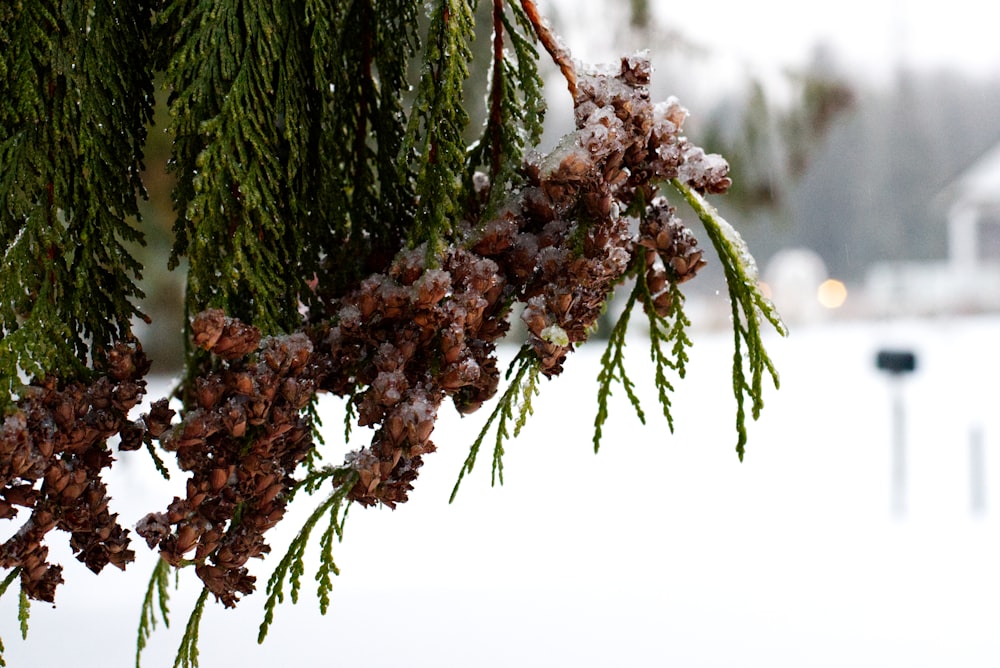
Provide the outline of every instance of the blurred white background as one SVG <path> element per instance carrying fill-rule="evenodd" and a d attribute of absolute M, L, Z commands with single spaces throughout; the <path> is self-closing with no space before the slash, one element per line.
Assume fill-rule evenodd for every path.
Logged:
<path fill-rule="evenodd" d="M 686 666 L 996 666 L 1000 655 L 994 636 L 1000 622 L 1000 528 L 994 502 L 1000 483 L 995 378 L 1000 370 L 1000 317 L 805 326 L 769 345 L 783 378 L 781 391 L 768 391 L 763 419 L 752 425 L 746 461 L 737 460 L 728 374 L 732 341 L 724 332 L 697 334 L 689 373 L 675 396 L 676 434 L 670 435 L 657 411 L 642 340 L 633 340 L 630 357 L 651 423 L 640 426 L 623 396 L 616 395 L 602 451 L 595 457 L 590 445 L 599 345 L 575 353 L 563 377 L 547 383 L 522 438 L 507 448 L 505 486 L 490 489 L 488 451 L 450 506 L 447 497 L 480 421 L 460 418 L 445 406 L 436 440 L 441 450 L 428 458 L 410 502 L 395 511 L 353 508 L 336 555 L 340 567 L 329 615 L 319 616 L 309 573 L 301 603 L 282 606 L 265 645 L 255 643 L 264 597 L 250 596 L 235 611 L 209 605 L 202 624 L 202 666 L 340 665 L 425 666 L 681 665 Z M 27 643 L 18 639 L 14 596 L 0 603 L 0 625 L 10 666 L 131 666 L 141 592 L 153 562 L 142 547 L 128 574 L 104 573 L 99 580 L 58 549 L 67 570 L 56 610 L 35 603 Z M 905 510 L 892 512 L 892 380 L 875 369 L 875 354 L 884 347 L 910 349 L 917 357 L 917 372 L 899 381 L 905 413 Z M 126 461 L 115 468 L 116 505 L 126 525 L 169 500 L 170 489 Z M 142 665 L 169 666 L 198 586 L 187 572 L 171 605 L 171 629 L 156 633 Z M 311 504 L 304 497 L 270 541 L 278 553 Z M 974 472 L 970 433 L 981 434 L 982 467 Z M 332 432 L 340 421 L 339 409 L 330 405 Z M 256 564 L 261 585 L 271 566 Z"/>

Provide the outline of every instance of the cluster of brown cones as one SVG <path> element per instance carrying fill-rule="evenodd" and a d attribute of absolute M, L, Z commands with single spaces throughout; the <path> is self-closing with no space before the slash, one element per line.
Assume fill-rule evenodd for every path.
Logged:
<path fill-rule="evenodd" d="M 288 495 L 295 482 L 292 474 L 313 446 L 309 425 L 301 414 L 315 393 L 312 344 L 303 333 L 262 339 L 259 330 L 224 315 L 219 309 L 199 313 L 192 324 L 193 342 L 220 358 L 219 368 L 195 379 L 195 403 L 179 423 L 166 426 L 157 436 L 162 448 L 176 453 L 179 468 L 190 473 L 186 486 L 186 498 L 175 497 L 165 512 L 149 513 L 135 527 L 150 547 L 158 546 L 163 559 L 175 567 L 191 562 L 205 585 L 226 607 L 234 606 L 240 594 L 252 593 L 255 580 L 245 565 L 250 558 L 262 556 L 269 551 L 263 535 L 283 517 Z M 169 419 L 169 410 L 160 402 L 153 409 Z"/>
<path fill-rule="evenodd" d="M 523 182 L 488 219 L 467 221 L 462 241 L 433 255 L 424 246 L 400 253 L 385 272 L 370 276 L 338 301 L 325 324 L 285 336 L 263 337 L 257 329 L 213 309 L 199 314 L 192 323 L 193 342 L 212 356 L 203 373 L 186 384 L 186 409 L 178 420 L 164 399 L 133 423 L 126 416 L 142 397 L 148 364 L 137 346 L 115 347 L 92 383 L 60 387 L 51 379 L 32 385 L 0 427 L 0 518 L 13 518 L 17 506 L 32 508 L 31 518 L 0 549 L 0 567 L 19 567 L 28 596 L 51 602 L 62 570 L 47 563 L 43 537 L 52 527 L 68 531 L 79 558 L 96 572 L 109 562 L 121 567 L 132 558 L 126 531 L 118 527 L 99 473 L 113 461 L 105 441 L 118 433 L 123 451 L 158 442 L 188 475 L 185 498 L 175 497 L 164 511 L 147 514 L 136 530 L 172 566 L 193 565 L 207 588 L 227 607 L 256 587 L 246 561 L 270 551 L 263 536 L 283 517 L 297 469 L 314 446 L 304 409 L 319 390 L 354 398 L 359 424 L 375 429 L 369 445 L 347 456 L 345 466 L 357 474 L 347 499 L 366 505 L 404 503 L 426 455 L 436 448 L 430 439 L 441 403 L 450 397 L 459 412 L 472 412 L 494 395 L 500 382 L 494 346 L 507 331 L 511 304 L 521 301 L 532 350 L 544 375 L 558 374 L 568 353 L 589 335 L 614 288 L 642 256 L 654 308 L 661 316 L 670 312 L 670 285 L 690 279 L 705 262 L 694 238 L 657 191 L 657 183 L 677 178 L 701 192 L 723 192 L 729 184 L 725 162 L 690 144 L 680 133 L 686 112 L 673 100 L 654 105 L 648 97 L 649 62 L 641 57 L 624 58 L 617 72 L 584 74 L 577 79 L 575 107 L 577 130 L 549 155 L 528 159 L 522 169 Z M 630 215 L 640 209 L 638 236 L 630 230 Z"/>
<path fill-rule="evenodd" d="M 77 382 L 61 387 L 52 376 L 28 387 L 18 401 L 18 408 L 0 423 L 0 518 L 11 519 L 20 514 L 18 507 L 30 509 L 30 516 L 0 548 L 0 568 L 19 568 L 22 587 L 30 598 L 53 602 L 56 587 L 63 582 L 61 566 L 48 563 L 48 547 L 42 542 L 49 531 L 57 529 L 70 533 L 70 544 L 77 558 L 96 573 L 110 563 L 122 570 L 135 556 L 129 548 L 129 531 L 118 525 L 117 514 L 109 512 L 109 495 L 100 474 L 115 461 L 105 441 L 113 435 L 122 434 L 120 450 L 136 449 L 141 445 L 143 428 L 126 417 L 146 393 L 144 377 L 150 366 L 139 345 L 120 343 L 105 355 L 90 383 Z"/>

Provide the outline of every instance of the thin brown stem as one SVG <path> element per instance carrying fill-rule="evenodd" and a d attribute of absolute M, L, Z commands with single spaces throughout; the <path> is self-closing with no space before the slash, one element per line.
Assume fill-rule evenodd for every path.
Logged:
<path fill-rule="evenodd" d="M 502 154 L 502 104 L 504 92 L 503 65 L 504 58 L 503 49 L 503 17 L 504 7 L 503 0 L 493 0 L 493 70 L 492 75 L 489 122 L 491 129 L 491 154 L 490 159 L 491 179 L 495 180 L 499 176 Z"/>
<path fill-rule="evenodd" d="M 569 52 L 555 35 L 548 27 L 539 12 L 533 0 L 520 0 L 521 5 L 531 24 L 538 39 L 560 69 L 567 82 L 567 87 L 575 101 L 577 90 L 577 78 L 575 68 Z"/>

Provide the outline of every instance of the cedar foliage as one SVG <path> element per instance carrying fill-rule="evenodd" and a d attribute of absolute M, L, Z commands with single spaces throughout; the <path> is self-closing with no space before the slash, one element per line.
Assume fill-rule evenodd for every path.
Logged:
<path fill-rule="evenodd" d="M 229 607 L 257 589 L 247 561 L 271 551 L 265 537 L 297 494 L 325 492 L 267 581 L 262 641 L 281 601 L 299 595 L 310 536 L 320 526 L 317 596 L 325 613 L 338 569 L 332 556 L 350 505 L 403 504 L 428 453 L 437 411 L 447 398 L 463 413 L 472 413 L 497 394 L 501 380 L 495 353 L 518 303 L 528 334 L 495 405 L 461 470 L 452 498 L 493 428 L 493 479 L 502 483 L 504 447 L 526 424 L 542 379 L 559 374 L 569 353 L 588 338 L 618 284 L 632 282 L 625 310 L 611 332 L 598 382 L 594 448 L 600 447 L 613 384 L 620 383 L 641 420 L 646 420 L 623 360 L 631 312 L 641 306 L 648 322 L 659 404 L 671 429 L 671 376 L 684 377 L 689 342 L 681 286 L 705 263 L 696 239 L 659 191 L 667 185 L 694 209 L 724 267 L 733 306 L 738 449 L 742 459 L 746 438 L 744 401 L 759 416 L 763 374 L 778 377 L 761 343 L 761 325 L 784 326 L 757 288 L 752 258 L 737 234 L 704 199 L 729 188 L 726 162 L 692 145 L 680 131 L 687 112 L 673 99 L 655 105 L 648 97 L 649 62 L 639 54 L 603 70 L 578 67 L 529 0 L 492 0 L 488 7 L 489 74 L 485 82 L 467 81 L 476 37 L 476 0 L 221 0 L 169 0 L 127 3 L 94 1 L 6 3 L 0 8 L 0 230 L 5 270 L 0 282 L 0 519 L 32 515 L 0 549 L 0 566 L 9 570 L 0 592 L 19 579 L 19 619 L 26 634 L 31 599 L 53 602 L 63 569 L 48 562 L 47 533 L 64 530 L 77 557 L 94 571 L 132 562 L 129 531 L 119 526 L 100 474 L 116 460 L 110 455 L 145 448 L 161 472 L 168 457 L 186 474 L 186 496 L 141 519 L 135 531 L 161 555 L 141 605 L 136 664 L 158 620 L 168 623 L 169 572 L 191 567 L 204 586 L 183 633 L 174 666 L 198 666 L 199 623 L 209 596 Z M 157 399 L 139 417 L 131 414 L 143 396 L 149 363 L 131 329 L 140 312 L 140 266 L 128 249 L 143 240 L 138 209 L 146 128 L 152 117 L 154 75 L 168 88 L 176 221 L 170 268 L 187 260 L 187 370 L 173 398 Z M 318 391 L 349 398 L 347 422 L 372 428 L 372 441 L 337 465 L 319 466 L 313 399 Z M 564 75 L 577 126 L 549 155 L 536 154 L 544 110 L 538 59 L 543 50 Z M 477 142 L 465 147 L 470 95 L 485 96 L 488 112 Z"/>

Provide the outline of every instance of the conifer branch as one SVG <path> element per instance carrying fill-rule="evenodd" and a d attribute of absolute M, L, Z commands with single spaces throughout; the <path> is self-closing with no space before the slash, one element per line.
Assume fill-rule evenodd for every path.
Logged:
<path fill-rule="evenodd" d="M 201 593 L 196 601 L 184 631 L 178 651 L 174 661 L 173 668 L 199 668 L 199 652 L 198 648 L 200 625 L 209 592 L 207 587 L 202 589 Z"/>
<path fill-rule="evenodd" d="M 311 513 L 289 545 L 288 549 L 270 577 L 266 587 L 265 616 L 259 628 L 258 643 L 263 642 L 272 623 L 277 605 L 285 599 L 284 585 L 286 580 L 290 586 L 289 594 L 293 603 L 297 602 L 304 570 L 304 556 L 311 533 L 320 520 L 327 516 L 329 522 L 320 542 L 320 563 L 316 576 L 318 587 L 317 591 L 321 612 L 325 614 L 329 605 L 329 593 L 332 589 L 332 575 L 338 575 L 339 571 L 333 559 L 332 550 L 333 537 L 342 538 L 348 505 L 347 496 L 358 479 L 357 473 L 349 469 L 340 468 L 329 470 L 305 479 L 299 486 L 308 489 L 314 489 L 321 479 L 330 478 L 334 479 L 334 491 Z"/>
<path fill-rule="evenodd" d="M 146 441 L 146 449 L 154 465 L 154 467 L 164 480 L 170 480 L 170 474 L 169 470 L 157 452 L 152 439 Z"/>
<path fill-rule="evenodd" d="M 683 310 L 684 296 L 677 283 L 671 282 L 668 287 L 671 305 L 667 316 L 660 316 L 655 309 L 653 297 L 647 287 L 643 292 L 644 309 L 649 320 L 650 357 L 655 366 L 654 383 L 657 389 L 659 402 L 671 433 L 674 429 L 673 415 L 671 411 L 672 403 L 669 395 L 675 390 L 666 373 L 668 369 L 676 373 L 679 378 L 683 379 L 686 373 L 687 349 L 692 343 L 687 334 L 687 329 L 691 324 Z M 670 346 L 669 352 L 664 350 L 665 346 Z"/>
<path fill-rule="evenodd" d="M 524 177 L 516 173 L 522 164 L 525 148 L 537 144 L 542 134 L 545 111 L 545 100 L 542 91 L 542 81 L 537 68 L 538 54 L 532 42 L 536 38 L 522 9 L 516 4 L 505 6 L 502 0 L 496 0 L 493 6 L 494 28 L 488 115 L 481 137 L 468 151 L 467 159 L 468 167 L 465 186 L 468 191 L 475 192 L 476 188 L 473 177 L 477 168 L 484 166 L 489 168 L 490 188 L 484 215 L 490 215 L 503 205 L 511 187 L 521 183 Z M 505 9 L 509 9 L 514 18 L 513 22 Z M 510 51 L 504 48 L 509 41 Z"/>
<path fill-rule="evenodd" d="M 141 654 L 156 628 L 158 611 L 165 627 L 169 628 L 169 579 L 170 565 L 163 559 L 158 558 L 148 584 L 141 608 L 136 647 L 136 668 L 140 668 Z"/>
<path fill-rule="evenodd" d="M 307 4 L 307 23 L 312 26 L 310 41 L 318 123 L 312 146 L 312 164 L 329 165 L 316 174 L 315 190 L 316 206 L 312 213 L 311 240 L 326 253 L 319 274 L 318 292 L 326 301 L 337 298 L 371 272 L 381 271 L 407 238 L 414 219 L 413 167 L 402 146 L 408 123 L 403 99 L 411 87 L 406 70 L 419 42 L 416 13 L 420 5 L 410 0 L 385 0 L 379 3 L 377 13 L 371 2 L 333 3 L 322 0 L 310 0 Z"/>
<path fill-rule="evenodd" d="M 27 638 L 29 628 L 30 608 L 30 600 L 24 587 L 21 587 L 19 592 L 18 615 L 19 627 L 22 639 L 23 640 Z"/>
<path fill-rule="evenodd" d="M 520 0 L 521 5 L 537 37 L 561 71 L 566 81 L 569 92 L 574 100 L 577 96 L 577 75 L 570 55 L 557 36 L 550 30 L 545 21 L 541 16 L 533 0 Z"/>
<path fill-rule="evenodd" d="M 17 577 L 20 573 L 21 567 L 13 567 L 8 573 L 0 584 L 0 599 L 5 594 L 10 585 Z"/>
<path fill-rule="evenodd" d="M 0 584 L 0 597 L 1 599 L 10 586 L 20 573 L 20 567 L 13 567 Z M 0 668 L 6 666 L 3 655 L 4 651 L 5 651 L 2 639 L 0 639 Z"/>
<path fill-rule="evenodd" d="M 654 366 L 654 383 L 663 415 L 672 434 L 674 427 L 670 394 L 675 390 L 667 375 L 668 371 L 675 372 L 681 379 L 686 375 L 687 350 L 691 343 L 686 331 L 690 324 L 682 309 L 684 297 L 676 282 L 670 282 L 668 288 L 670 306 L 666 315 L 660 315 L 649 285 L 645 254 L 639 253 L 636 257 L 636 282 L 623 310 L 610 335 L 607 347 L 601 359 L 601 370 L 598 376 L 598 410 L 595 420 L 594 443 L 595 453 L 599 450 L 604 424 L 608 417 L 608 400 L 613 382 L 620 382 L 641 423 L 645 424 L 645 416 L 631 380 L 627 375 L 624 365 L 625 339 L 631 312 L 637 301 L 641 302 L 648 319 L 650 344 L 650 359 Z"/>
<path fill-rule="evenodd" d="M 185 255 L 190 259 L 186 308 L 193 314 L 213 305 L 255 324 L 267 333 L 290 331 L 299 323 L 298 299 L 313 266 L 309 256 L 299 253 L 306 238 L 297 217 L 306 218 L 311 202 L 293 196 L 306 172 L 307 134 L 288 130 L 304 125 L 310 100 L 298 82 L 306 77 L 306 67 L 296 46 L 303 18 L 281 3 L 276 7 L 235 3 L 211 3 L 188 7 L 183 2 L 172 2 L 157 16 L 161 24 L 175 21 L 174 13 L 189 11 L 164 49 L 167 65 L 166 80 L 173 89 L 170 100 L 175 138 L 173 168 L 179 179 L 173 195 L 178 215 L 172 265 Z"/>
<path fill-rule="evenodd" d="M 504 452 L 503 445 L 511 436 L 508 424 L 514 423 L 514 437 L 519 434 L 533 410 L 531 404 L 532 397 L 538 394 L 537 384 L 541 368 L 538 359 L 528 346 L 522 348 L 512 361 L 507 371 L 508 387 L 500 399 L 475 440 L 461 469 L 449 499 L 449 504 L 455 500 L 461 483 L 466 473 L 471 473 L 480 449 L 494 422 L 497 422 L 492 461 L 491 485 L 503 484 L 503 468 L 502 459 Z"/>
<path fill-rule="evenodd" d="M 403 156 L 416 161 L 415 195 L 418 199 L 418 209 L 409 240 L 411 248 L 426 242 L 428 258 L 436 256 L 453 233 L 455 220 L 462 210 L 460 202 L 461 167 L 465 164 L 464 130 L 469 120 L 463 100 L 463 86 L 468 74 L 468 62 L 471 58 L 470 43 L 474 35 L 473 3 L 468 0 L 437 0 L 431 13 L 421 73 L 402 151 Z"/>
<path fill-rule="evenodd" d="M 590 336 L 616 285 L 634 273 L 637 280 L 602 358 L 594 446 L 599 449 L 613 383 L 619 382 L 641 421 L 646 419 L 623 362 L 626 331 L 637 302 L 647 313 L 659 403 L 672 429 L 670 373 L 684 377 L 689 341 L 679 285 L 701 267 L 701 253 L 665 204 L 652 202 L 659 182 L 673 181 L 700 215 L 727 270 L 736 334 L 734 380 L 743 457 L 745 396 L 759 414 L 763 370 L 778 378 L 760 342 L 760 316 L 784 332 L 771 308 L 750 283 L 752 259 L 696 192 L 722 192 L 730 184 L 723 168 L 690 144 L 680 131 L 686 112 L 674 101 L 654 105 L 649 96 L 650 63 L 642 55 L 623 58 L 617 73 L 580 70 L 542 19 L 533 0 L 491 0 L 493 34 L 486 120 L 478 144 L 465 148 L 466 99 L 475 0 L 432 0 L 424 23 L 414 0 L 293 0 L 227 1 L 167 0 L 156 5 L 93 0 L 85 3 L 17 3 L 0 6 L 0 246 L 6 272 L 0 279 L 0 460 L 0 517 L 13 517 L 18 505 L 55 522 L 29 522 L 0 547 L 0 563 L 13 569 L 0 586 L 0 594 L 20 575 L 19 621 L 26 634 L 31 599 L 53 601 L 62 567 L 48 563 L 45 533 L 52 527 L 72 533 L 71 547 L 92 570 L 133 561 L 128 538 L 110 511 L 100 471 L 115 461 L 106 441 L 117 434 L 119 452 L 148 447 L 155 466 L 165 473 L 154 440 L 187 472 L 186 497 L 142 518 L 135 531 L 161 552 L 140 610 L 136 665 L 159 619 L 168 624 L 168 570 L 193 565 L 204 586 L 185 627 L 174 668 L 197 667 L 199 629 L 209 592 L 230 608 L 257 587 L 246 563 L 270 550 L 265 539 L 297 492 L 330 492 L 307 518 L 267 582 L 262 642 L 285 595 L 298 601 L 311 534 L 321 526 L 315 582 L 320 611 L 326 613 L 338 568 L 332 556 L 352 502 L 393 506 L 405 502 L 425 457 L 437 448 L 430 439 L 443 401 L 469 414 L 496 395 L 500 378 L 496 353 L 514 302 L 521 302 L 529 339 L 507 369 L 508 385 L 470 449 L 451 494 L 452 501 L 488 435 L 493 435 L 491 484 L 503 484 L 505 444 L 525 427 L 541 378 L 561 374 L 566 357 Z M 169 267 L 189 259 L 187 372 L 178 393 L 184 403 L 179 422 L 164 398 L 134 422 L 127 415 L 141 398 L 149 365 L 129 329 L 138 311 L 140 266 L 128 252 L 143 239 L 135 227 L 145 127 L 151 112 L 150 82 L 155 69 L 164 70 L 173 137 L 175 240 Z M 526 153 L 541 140 L 543 111 L 538 42 L 559 66 L 573 98 L 576 127 L 547 157 Z M 317 392 L 346 397 L 345 438 L 353 423 L 373 428 L 372 440 L 335 467 L 319 468 Z M 412 93 L 406 67 L 419 54 L 421 64 Z M 629 229 L 628 215 L 643 216 L 638 242 Z"/>
<path fill-rule="evenodd" d="M 504 51 L 504 0 L 492 0 L 492 16 L 493 28 L 492 51 L 492 77 L 490 91 L 489 118 L 487 123 L 492 132 L 491 141 L 490 164 L 490 172 L 495 178 L 500 174 L 503 155 L 501 132 L 503 124 L 503 102 L 505 94 L 504 64 L 505 60 Z"/>
<path fill-rule="evenodd" d="M 4 271 L 0 284 L 0 407 L 6 410 L 12 394 L 20 388 L 19 374 L 39 377 L 54 371 L 68 379 L 86 376 L 89 360 L 131 334 L 132 317 L 144 317 L 135 303 L 144 296 L 137 285 L 142 266 L 130 255 L 129 247 L 142 243 L 142 236 L 129 220 L 138 215 L 137 196 L 145 195 L 139 177 L 147 123 L 151 118 L 151 74 L 148 51 L 150 12 L 146 4 L 104 2 L 71 4 L 55 12 L 42 3 L 16 3 L 5 8 L 0 30 L 0 71 L 11 73 L 0 81 L 0 239 Z"/>
<path fill-rule="evenodd" d="M 760 292 L 756 264 L 741 237 L 698 192 L 677 178 L 670 182 L 685 199 L 701 220 L 723 266 L 730 298 L 734 333 L 733 389 L 737 404 L 736 426 L 738 435 L 736 450 L 742 462 L 747 441 L 745 399 L 749 397 L 751 404 L 751 415 L 756 421 L 763 406 L 762 376 L 766 370 L 776 389 L 780 386 L 778 373 L 766 351 L 761 336 L 761 320 L 765 320 L 782 336 L 787 336 L 787 330 L 773 304 Z"/>
<path fill-rule="evenodd" d="M 643 290 L 641 276 L 636 282 L 626 302 L 623 310 L 609 335 L 608 343 L 600 361 L 601 370 L 598 375 L 598 410 L 595 417 L 593 442 L 595 454 L 599 451 L 604 425 L 609 415 L 608 400 L 612 393 L 612 383 L 620 382 L 641 423 L 645 425 L 645 415 L 634 389 L 634 383 L 628 376 L 624 366 L 625 339 L 632 310 Z"/>

